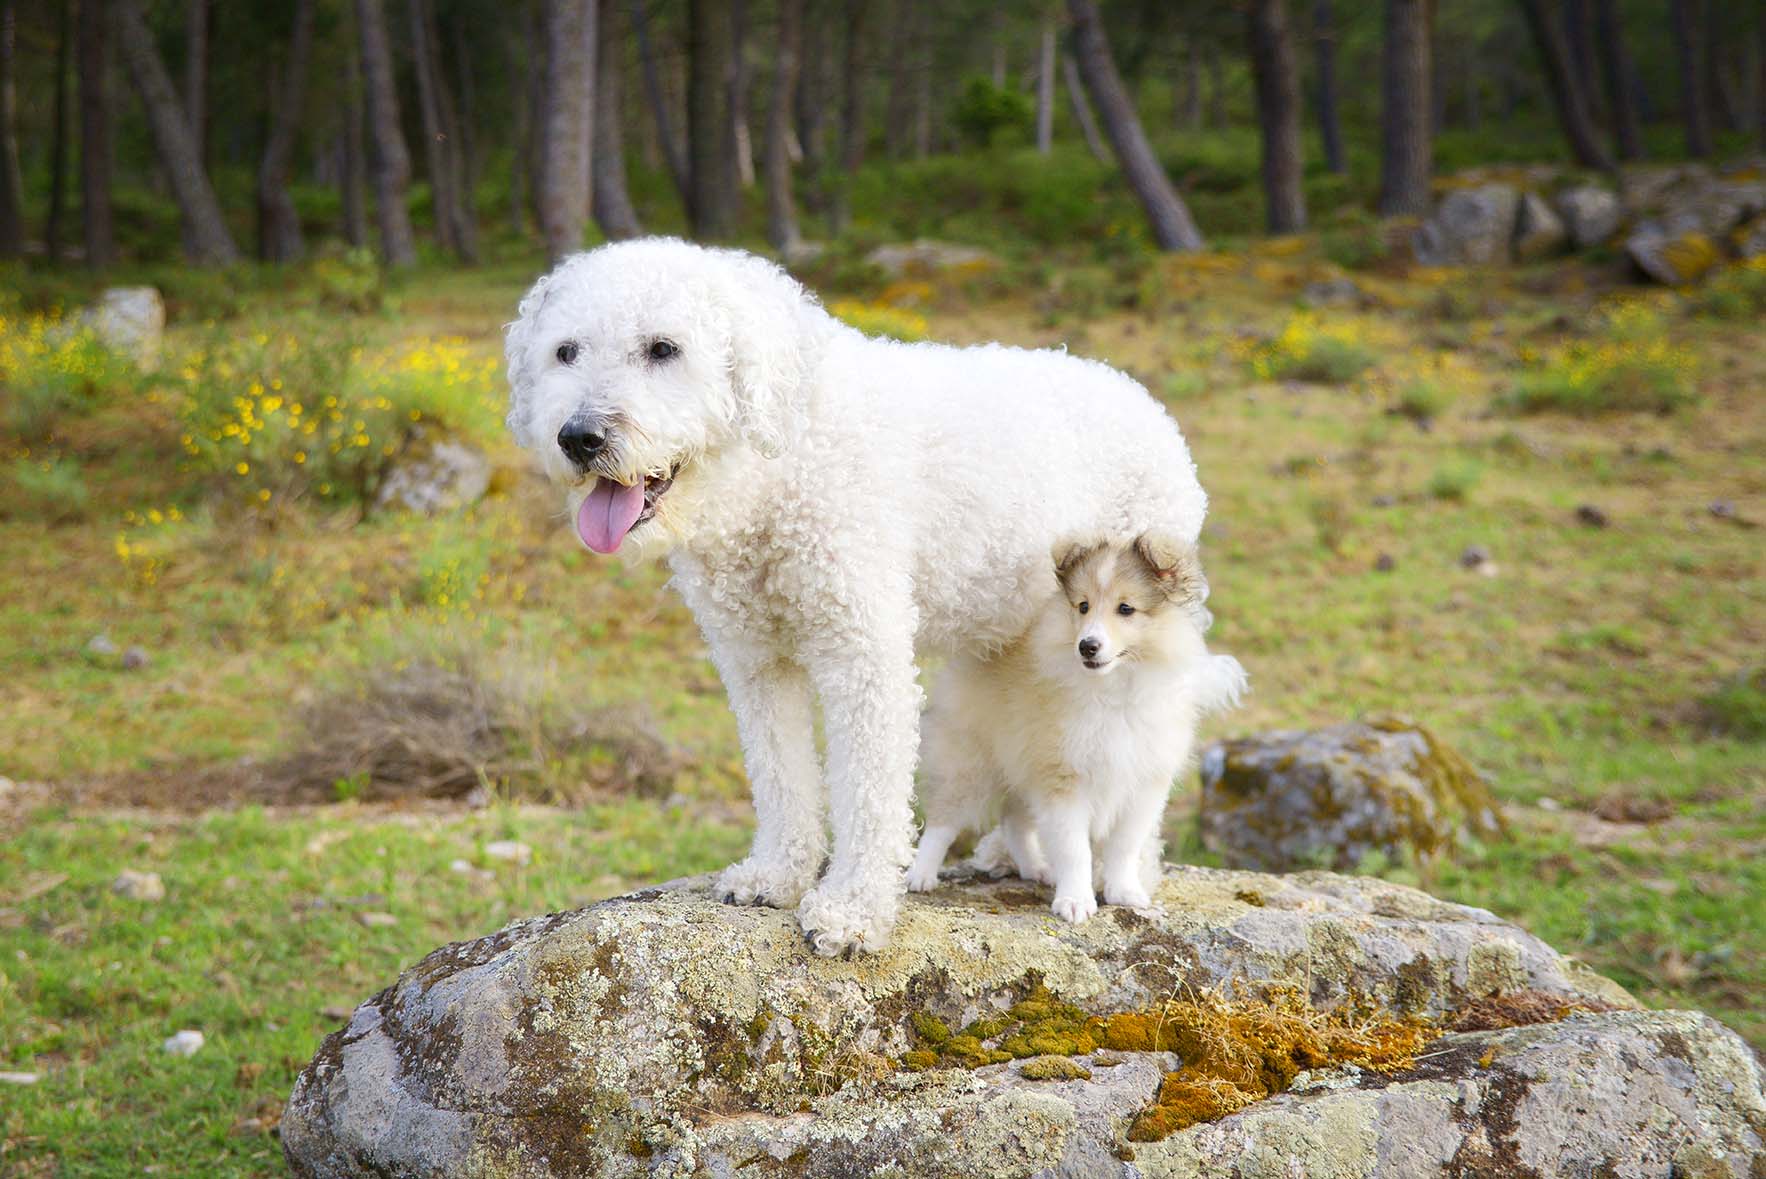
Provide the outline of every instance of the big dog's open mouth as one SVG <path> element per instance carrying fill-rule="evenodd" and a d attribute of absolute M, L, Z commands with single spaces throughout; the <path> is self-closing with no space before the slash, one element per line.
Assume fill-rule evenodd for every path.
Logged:
<path fill-rule="evenodd" d="M 593 551 L 603 554 L 616 553 L 627 534 L 655 516 L 658 502 L 671 486 L 680 469 L 677 462 L 665 476 L 645 475 L 637 484 L 623 484 L 601 475 L 577 512 L 576 525 L 579 538 Z"/>

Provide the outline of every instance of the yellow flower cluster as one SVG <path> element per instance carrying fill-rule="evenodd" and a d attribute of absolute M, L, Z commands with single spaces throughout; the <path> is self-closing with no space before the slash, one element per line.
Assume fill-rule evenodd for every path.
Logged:
<path fill-rule="evenodd" d="M 899 340 L 916 341 L 924 339 L 928 329 L 928 319 L 916 312 L 880 301 L 867 303 L 861 300 L 834 300 L 829 309 L 837 318 L 867 335 L 892 337 Z"/>
<path fill-rule="evenodd" d="M 0 428 L 20 439 L 44 438 L 51 433 L 58 415 L 88 408 L 100 393 L 131 378 L 131 363 L 106 348 L 92 333 L 54 314 L 0 314 L 0 383 L 10 395 L 0 405 Z"/>
<path fill-rule="evenodd" d="M 1275 339 L 1251 343 L 1245 350 L 1250 372 L 1258 380 L 1286 379 L 1338 382 L 1349 380 L 1372 365 L 1375 358 L 1367 343 L 1364 330 L 1353 320 L 1324 321 L 1316 312 L 1300 311 L 1290 317 Z"/>

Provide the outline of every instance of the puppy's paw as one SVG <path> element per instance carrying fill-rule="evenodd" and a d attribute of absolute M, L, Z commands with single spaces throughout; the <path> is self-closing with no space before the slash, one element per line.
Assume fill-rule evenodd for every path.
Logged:
<path fill-rule="evenodd" d="M 794 908 L 814 884 L 814 872 L 797 870 L 792 864 L 764 861 L 752 856 L 727 868 L 719 875 L 712 892 L 727 904 L 744 905 L 758 904 L 778 908 Z"/>
<path fill-rule="evenodd" d="M 1096 913 L 1097 907 L 1096 897 L 1088 892 L 1072 895 L 1057 895 L 1051 906 L 1052 912 L 1063 920 L 1073 923 L 1082 923 Z"/>
<path fill-rule="evenodd" d="M 797 914 L 807 942 L 816 953 L 824 957 L 850 957 L 853 952 L 875 952 L 886 947 L 895 922 L 896 908 L 893 890 L 888 888 L 837 888 L 825 883 L 805 895 L 797 908 Z"/>
<path fill-rule="evenodd" d="M 909 891 L 914 892 L 924 892 L 931 891 L 938 887 L 940 881 L 938 868 L 925 868 L 917 864 L 908 870 L 906 877 L 906 884 Z"/>
<path fill-rule="evenodd" d="M 1107 881 L 1104 892 L 1104 899 L 1107 904 L 1139 909 L 1152 908 L 1152 900 L 1148 892 L 1138 880 L 1113 884 Z"/>

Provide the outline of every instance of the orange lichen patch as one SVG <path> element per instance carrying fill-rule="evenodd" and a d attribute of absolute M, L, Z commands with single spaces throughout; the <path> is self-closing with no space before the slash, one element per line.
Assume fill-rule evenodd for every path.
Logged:
<path fill-rule="evenodd" d="M 1458 1032 L 1474 1032 L 1557 1021 L 1577 1012 L 1587 1011 L 1596 1012 L 1616 1010 L 1612 1005 L 1593 998 L 1564 996 L 1530 989 L 1498 993 L 1472 1001 L 1455 1012 L 1450 1025 L 1452 1030 Z"/>

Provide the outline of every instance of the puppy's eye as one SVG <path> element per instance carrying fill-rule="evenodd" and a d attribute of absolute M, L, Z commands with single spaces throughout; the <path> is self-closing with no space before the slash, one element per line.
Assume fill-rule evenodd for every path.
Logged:
<path fill-rule="evenodd" d="M 555 354 L 558 361 L 567 366 L 574 364 L 579 354 L 579 345 L 574 342 L 568 341 L 558 346 Z"/>
<path fill-rule="evenodd" d="M 647 353 L 649 359 L 655 362 L 665 362 L 674 358 L 680 353 L 680 348 L 670 340 L 664 339 L 657 339 L 650 344 Z"/>
<path fill-rule="evenodd" d="M 1078 612 L 1083 615 L 1089 612 L 1089 602 L 1085 601 L 1081 601 L 1077 607 Z"/>
<path fill-rule="evenodd" d="M 1128 603 L 1124 602 L 1119 604 L 1116 611 L 1119 615 L 1126 616 L 1132 615 L 1136 612 L 1134 607 Z"/>

